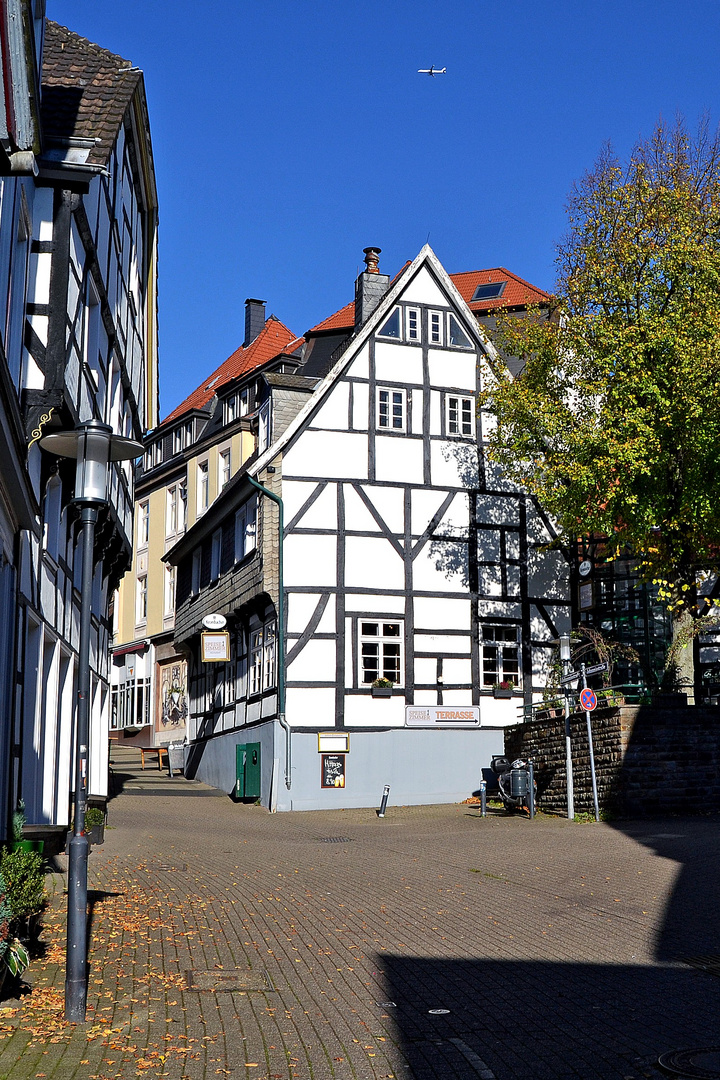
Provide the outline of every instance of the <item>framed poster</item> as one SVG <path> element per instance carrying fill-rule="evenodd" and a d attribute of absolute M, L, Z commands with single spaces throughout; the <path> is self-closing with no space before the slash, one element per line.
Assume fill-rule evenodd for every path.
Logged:
<path fill-rule="evenodd" d="M 346 758 L 344 754 L 340 753 L 323 753 L 321 756 L 321 788 L 344 788 L 345 784 L 345 764 Z"/>
<path fill-rule="evenodd" d="M 579 587 L 579 609 L 582 611 L 591 609 L 594 605 L 594 600 L 593 581 L 588 581 L 580 584 Z"/>

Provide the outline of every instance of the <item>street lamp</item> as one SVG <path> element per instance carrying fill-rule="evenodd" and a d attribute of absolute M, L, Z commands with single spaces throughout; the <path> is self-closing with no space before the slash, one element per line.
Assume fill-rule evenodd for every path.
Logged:
<path fill-rule="evenodd" d="M 78 687 L 75 754 L 74 821 L 69 850 L 65 1017 L 70 1022 L 85 1022 L 87 991 L 87 865 L 89 846 L 84 827 L 88 782 L 89 711 L 90 679 L 90 642 L 94 539 L 99 507 L 107 503 L 108 462 L 136 458 L 145 451 L 142 443 L 112 434 L 112 428 L 96 420 L 82 422 L 74 431 L 62 431 L 44 436 L 39 443 L 43 449 L 57 456 L 77 459 L 74 501 L 79 505 L 81 514 L 82 557 L 81 607 L 78 667 Z"/>

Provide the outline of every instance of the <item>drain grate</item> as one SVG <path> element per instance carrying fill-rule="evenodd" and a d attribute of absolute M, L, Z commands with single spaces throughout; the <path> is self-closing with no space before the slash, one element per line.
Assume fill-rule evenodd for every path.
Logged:
<path fill-rule="evenodd" d="M 211 969 L 209 970 L 192 970 L 186 971 L 187 990 L 200 993 L 266 991 L 275 990 L 266 971 L 256 972 L 240 969 Z"/>
<path fill-rule="evenodd" d="M 657 1063 L 666 1071 L 689 1080 L 720 1080 L 720 1046 L 669 1052 L 660 1056 Z"/>
<path fill-rule="evenodd" d="M 319 842 L 328 843 L 347 843 L 354 842 L 352 838 L 340 836 L 338 837 L 320 837 L 316 838 Z"/>
<path fill-rule="evenodd" d="M 713 975 L 720 976 L 720 955 L 704 955 L 700 956 L 690 957 L 683 958 L 682 962 L 688 965 Z"/>
<path fill-rule="evenodd" d="M 188 870 L 187 864 L 176 865 L 168 864 L 157 864 L 154 866 L 150 866 L 149 869 L 161 872 L 182 872 Z"/>

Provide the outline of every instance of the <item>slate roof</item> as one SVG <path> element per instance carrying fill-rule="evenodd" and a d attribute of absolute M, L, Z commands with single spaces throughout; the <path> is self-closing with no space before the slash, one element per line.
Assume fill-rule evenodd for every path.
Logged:
<path fill-rule="evenodd" d="M 142 72 L 125 59 L 102 48 L 57 23 L 46 20 L 42 71 L 41 126 L 44 137 L 54 139 L 71 137 L 101 140 L 86 158 L 90 164 L 106 164 L 136 87 L 142 79 Z"/>
<path fill-rule="evenodd" d="M 292 353 L 304 342 L 302 338 L 298 338 L 272 314 L 266 321 L 263 329 L 248 347 L 241 346 L 213 372 L 179 405 L 162 421 L 161 426 L 174 420 L 193 409 L 202 409 L 216 394 L 223 385 L 247 373 L 282 354 Z"/>
<path fill-rule="evenodd" d="M 547 303 L 550 298 L 549 294 L 502 267 L 483 270 L 464 272 L 448 275 L 473 312 L 480 314 L 484 314 L 495 308 L 520 306 Z M 353 301 L 346 305 L 307 331 L 307 334 L 319 334 L 341 330 L 350 330 L 354 327 L 355 307 Z M 497 283 L 501 281 L 506 283 L 502 297 L 471 302 L 471 298 L 479 284 Z M 397 274 L 391 285 L 397 279 Z"/>

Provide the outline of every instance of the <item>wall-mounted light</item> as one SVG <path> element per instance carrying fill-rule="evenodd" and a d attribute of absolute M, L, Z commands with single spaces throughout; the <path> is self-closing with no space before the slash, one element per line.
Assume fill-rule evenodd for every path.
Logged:
<path fill-rule="evenodd" d="M 74 501 L 89 505 L 101 505 L 107 502 L 108 462 L 133 459 L 143 454 L 144 448 L 141 442 L 113 434 L 112 428 L 96 420 L 89 420 L 80 425 L 77 429 L 49 434 L 40 439 L 40 446 L 45 450 L 58 456 L 75 459 L 77 463 Z"/>

